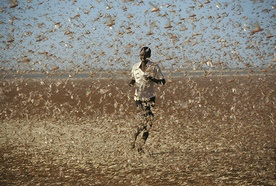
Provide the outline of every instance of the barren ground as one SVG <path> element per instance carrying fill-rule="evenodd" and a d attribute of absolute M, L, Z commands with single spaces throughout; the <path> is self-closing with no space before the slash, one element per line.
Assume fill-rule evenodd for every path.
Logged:
<path fill-rule="evenodd" d="M 1 120 L 0 139 L 0 185 L 276 185 L 276 127 L 275 123 L 276 87 L 274 75 L 256 75 L 252 76 L 222 76 L 170 78 L 165 86 L 156 86 L 157 99 L 154 124 L 145 147 L 145 154 L 139 154 L 134 150 L 130 150 L 130 142 L 134 127 L 137 121 L 134 116 L 137 111 L 132 98 L 134 90 L 128 90 L 127 81 L 123 79 L 35 79 L 1 80 L 0 89 L 0 116 Z"/>

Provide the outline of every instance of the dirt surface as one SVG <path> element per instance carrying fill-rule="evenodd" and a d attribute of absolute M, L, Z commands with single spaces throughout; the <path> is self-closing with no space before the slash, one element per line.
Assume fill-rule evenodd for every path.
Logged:
<path fill-rule="evenodd" d="M 253 76 L 218 76 L 196 77 L 168 78 L 168 83 L 164 86 L 156 86 L 157 98 L 156 107 L 154 108 L 155 120 L 145 147 L 145 154 L 140 154 L 129 147 L 134 128 L 137 123 L 135 116 L 137 112 L 133 100 L 133 89 L 129 89 L 125 79 L 33 79 L 1 80 L 0 89 L 0 115 L 1 119 L 0 140 L 1 153 L 0 160 L 0 185 L 276 185 L 276 127 L 275 123 L 276 87 L 274 75 L 255 75 Z"/>

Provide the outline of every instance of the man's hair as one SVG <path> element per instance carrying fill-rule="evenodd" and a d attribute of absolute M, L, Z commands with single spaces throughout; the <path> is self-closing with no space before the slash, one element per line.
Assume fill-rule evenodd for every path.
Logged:
<path fill-rule="evenodd" d="M 151 49 L 148 47 L 142 47 L 141 51 L 140 49 L 140 55 L 142 51 L 143 52 L 144 51 L 146 56 L 150 57 L 151 55 Z"/>

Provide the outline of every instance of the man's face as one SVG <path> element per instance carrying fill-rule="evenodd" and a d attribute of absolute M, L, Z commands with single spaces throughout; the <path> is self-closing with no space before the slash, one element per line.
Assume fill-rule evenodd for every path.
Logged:
<path fill-rule="evenodd" d="M 151 57 L 147 54 L 146 53 L 145 51 L 141 51 L 140 54 L 140 60 L 143 62 L 147 60 L 147 58 Z"/>

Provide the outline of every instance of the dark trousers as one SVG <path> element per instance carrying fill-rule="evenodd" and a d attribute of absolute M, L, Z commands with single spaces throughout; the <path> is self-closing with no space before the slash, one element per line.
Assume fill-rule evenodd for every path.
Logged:
<path fill-rule="evenodd" d="M 134 133 L 134 142 L 133 147 L 135 147 L 135 143 L 137 139 L 137 138 L 141 132 L 143 132 L 142 137 L 143 144 L 145 143 L 149 135 L 149 129 L 151 128 L 152 124 L 152 120 L 154 116 L 153 112 L 151 111 L 151 107 L 153 107 L 155 102 L 155 97 L 151 97 L 149 101 L 144 101 L 136 100 L 135 102 L 137 107 L 141 109 L 144 111 L 141 119 L 141 123 L 136 129 Z M 139 148 L 138 146 L 138 151 L 142 149 L 141 144 Z"/>
<path fill-rule="evenodd" d="M 154 115 L 151 110 L 151 107 L 153 107 L 155 103 L 155 97 L 153 97 L 148 100 L 150 101 L 146 101 L 136 100 L 135 102 L 137 107 L 143 109 L 141 110 L 146 111 L 145 115 L 144 115 L 145 117 L 150 116 L 154 116 Z"/>

